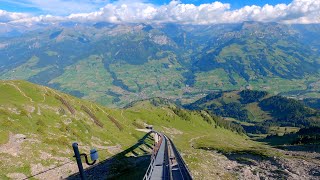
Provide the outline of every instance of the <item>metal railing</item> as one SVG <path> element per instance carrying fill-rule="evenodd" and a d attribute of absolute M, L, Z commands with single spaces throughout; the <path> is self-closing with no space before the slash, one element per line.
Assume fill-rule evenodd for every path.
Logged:
<path fill-rule="evenodd" d="M 174 150 L 175 156 L 179 156 L 175 158 L 178 159 L 176 160 L 181 162 L 178 162 L 178 164 L 181 174 L 182 172 L 183 178 L 183 179 L 187 180 L 191 180 L 193 179 L 190 171 L 188 168 L 187 164 L 185 162 L 177 149 L 173 143 L 171 139 L 168 138 L 173 149 Z"/>
<path fill-rule="evenodd" d="M 154 144 L 154 148 L 151 156 L 151 161 L 146 172 L 144 177 L 143 180 L 146 180 L 150 179 L 155 166 L 155 160 L 158 154 L 158 152 L 162 143 L 163 139 L 162 136 L 160 140 L 158 140 L 160 141 Z M 159 133 L 155 131 L 152 131 L 155 133 L 159 135 L 161 133 Z"/>
<path fill-rule="evenodd" d="M 191 175 L 190 171 L 187 166 L 182 157 L 171 140 L 166 136 L 163 134 L 153 131 L 153 132 L 157 134 L 161 137 L 158 143 L 154 145 L 154 149 L 151 157 L 151 161 L 143 179 L 144 180 L 149 180 L 153 178 L 158 179 L 173 179 L 171 165 L 170 167 L 169 158 L 168 145 L 169 143 L 171 147 L 176 158 L 181 176 L 181 179 L 187 180 L 191 180 L 193 179 Z M 160 152 L 162 154 L 159 154 L 159 153 L 160 146 L 164 152 Z M 155 167 L 157 168 L 154 174 L 154 171 Z"/>

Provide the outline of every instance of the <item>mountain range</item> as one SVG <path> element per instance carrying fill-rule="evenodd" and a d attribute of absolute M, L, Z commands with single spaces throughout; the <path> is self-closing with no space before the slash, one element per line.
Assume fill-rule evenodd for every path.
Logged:
<path fill-rule="evenodd" d="M 0 46 L 0 79 L 22 79 L 39 84 L 48 86 L 64 92 L 112 107 L 123 107 L 132 101 L 156 97 L 162 97 L 170 99 L 179 104 L 185 104 L 190 103 L 212 92 L 229 90 L 254 89 L 261 89 L 273 94 L 278 94 L 298 98 L 319 98 L 320 41 L 319 24 L 303 25 L 289 25 L 273 23 L 246 22 L 238 24 L 200 25 L 154 24 L 113 24 L 100 22 L 95 24 L 67 23 L 57 26 L 43 27 L 21 33 L 13 33 L 9 36 L 2 34 Z"/>

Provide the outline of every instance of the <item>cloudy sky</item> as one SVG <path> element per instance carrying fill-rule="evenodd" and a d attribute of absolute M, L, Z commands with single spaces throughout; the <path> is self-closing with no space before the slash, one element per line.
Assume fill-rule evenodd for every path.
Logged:
<path fill-rule="evenodd" d="M 0 0 L 0 23 L 4 24 L 9 23 L 36 23 L 40 22 L 73 21 L 104 21 L 116 23 L 138 23 L 142 22 L 147 23 L 156 23 L 169 22 L 185 24 L 205 24 L 228 23 L 236 23 L 246 21 L 277 22 L 284 23 L 320 23 L 320 0 L 222 0 L 218 1 L 206 0 L 180 0 L 182 1 L 160 0 Z"/>

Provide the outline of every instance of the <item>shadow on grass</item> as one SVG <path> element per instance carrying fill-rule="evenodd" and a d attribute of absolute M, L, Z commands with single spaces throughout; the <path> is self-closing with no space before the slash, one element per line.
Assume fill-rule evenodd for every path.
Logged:
<path fill-rule="evenodd" d="M 89 179 L 95 180 L 104 179 L 124 179 L 128 180 L 129 179 L 142 179 L 149 165 L 150 161 L 150 154 L 146 150 L 142 148 L 143 145 L 149 149 L 147 150 L 152 150 L 152 146 L 146 143 L 146 139 L 152 140 L 150 131 L 144 136 L 135 144 L 127 149 L 123 151 L 84 170 L 85 172 L 85 176 Z M 80 179 L 79 173 L 77 173 L 65 178 L 71 180 Z M 136 151 L 143 151 L 143 154 L 139 156 L 139 155 Z M 132 153 L 135 157 L 132 156 L 128 157 L 128 153 Z"/>

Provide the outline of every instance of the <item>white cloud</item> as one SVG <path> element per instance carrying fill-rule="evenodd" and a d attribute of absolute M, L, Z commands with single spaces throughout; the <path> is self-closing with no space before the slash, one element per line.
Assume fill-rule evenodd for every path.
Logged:
<path fill-rule="evenodd" d="M 137 0 L 134 1 L 122 0 L 113 3 L 109 3 L 99 10 L 88 13 L 76 13 L 66 16 L 39 16 L 33 17 L 25 16 L 15 17 L 1 16 L 1 10 L 0 13 L 0 22 L 7 22 L 9 21 L 13 23 L 26 22 L 41 22 L 66 21 L 70 20 L 77 21 L 105 21 L 115 23 L 137 23 L 141 22 L 152 23 L 156 23 L 169 22 L 187 24 L 204 24 L 227 23 L 236 23 L 246 21 L 279 22 L 284 23 L 320 23 L 320 0 L 293 0 L 293 2 L 289 4 L 280 4 L 272 6 L 267 4 L 261 7 L 256 5 L 241 7 L 243 8 L 232 10 L 230 8 L 230 4 L 226 3 L 222 3 L 217 1 L 209 4 L 202 4 L 198 6 L 191 4 L 183 4 L 178 1 L 172 1 L 168 4 L 159 6 Z M 75 4 L 64 8 L 79 8 Z M 29 0 L 29 1 L 41 3 L 45 1 L 39 0 Z M 48 0 L 53 3 L 63 0 Z M 76 2 L 74 1 L 66 1 L 69 2 Z"/>
<path fill-rule="evenodd" d="M 30 17 L 30 15 L 23 13 L 7 12 L 9 11 L 0 10 L 0 22 L 5 23 L 3 22 L 8 22 L 17 20 L 26 18 Z"/>

